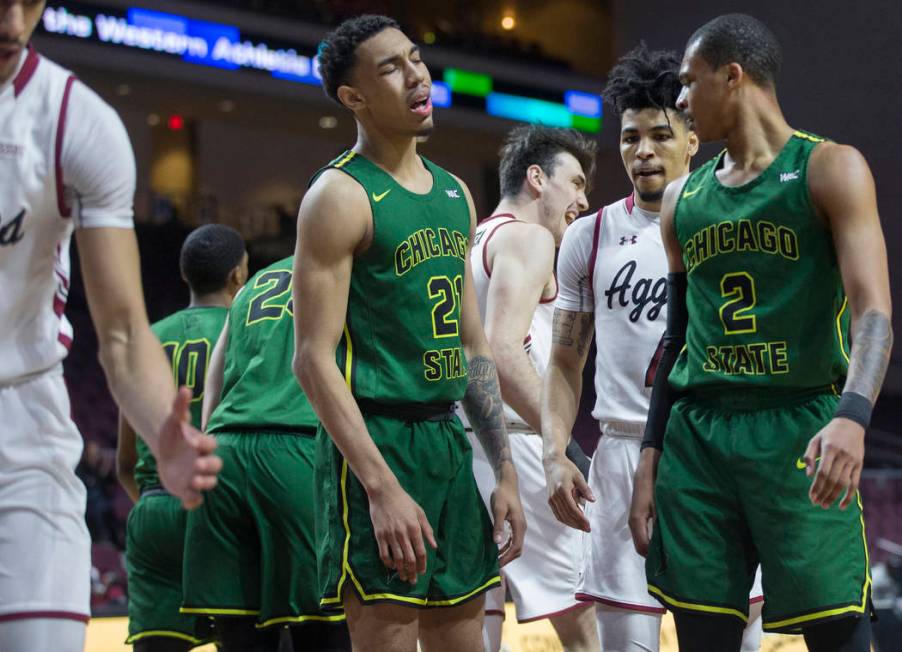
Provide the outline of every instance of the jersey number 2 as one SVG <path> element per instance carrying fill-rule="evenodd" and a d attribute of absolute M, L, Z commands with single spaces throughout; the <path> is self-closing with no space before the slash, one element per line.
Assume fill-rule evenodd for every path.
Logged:
<path fill-rule="evenodd" d="M 721 282 L 721 297 L 730 299 L 720 307 L 720 317 L 724 327 L 725 334 L 730 335 L 753 333 L 757 330 L 756 316 L 748 313 L 756 306 L 757 300 L 755 283 L 753 277 L 746 272 L 734 272 L 723 275 Z"/>

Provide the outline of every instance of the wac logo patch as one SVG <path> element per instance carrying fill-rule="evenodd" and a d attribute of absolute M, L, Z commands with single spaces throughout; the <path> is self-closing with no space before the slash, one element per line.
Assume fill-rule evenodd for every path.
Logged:
<path fill-rule="evenodd" d="M 22 209 L 17 216 L 5 223 L 3 221 L 2 216 L 0 216 L 0 246 L 10 246 L 15 244 L 21 240 L 24 236 L 22 225 L 25 217 L 25 209 Z"/>
<path fill-rule="evenodd" d="M 794 181 L 799 179 L 800 175 L 800 170 L 796 170 L 791 172 L 786 172 L 780 173 L 780 182 L 783 183 L 790 181 Z"/>
<path fill-rule="evenodd" d="M 448 197 L 450 198 L 459 199 L 460 197 L 459 193 L 457 189 L 446 189 L 445 191 Z"/>

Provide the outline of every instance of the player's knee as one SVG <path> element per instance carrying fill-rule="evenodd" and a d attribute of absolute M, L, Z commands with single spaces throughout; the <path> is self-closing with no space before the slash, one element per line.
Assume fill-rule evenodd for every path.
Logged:
<path fill-rule="evenodd" d="M 804 635 L 805 642 L 810 652 L 870 652 L 872 635 L 870 618 L 866 615 L 858 617 L 847 617 L 815 625 L 805 628 Z"/>

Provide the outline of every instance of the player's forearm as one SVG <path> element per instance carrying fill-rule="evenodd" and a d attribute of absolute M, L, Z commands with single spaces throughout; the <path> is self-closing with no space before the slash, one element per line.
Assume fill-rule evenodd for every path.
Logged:
<path fill-rule="evenodd" d="M 138 322 L 99 333 L 99 360 L 104 370 L 111 393 L 128 421 L 148 445 L 156 457 L 159 432 L 163 423 L 170 411 L 176 391 L 171 369 L 160 344 L 147 323 Z"/>
<path fill-rule="evenodd" d="M 537 433 L 541 433 L 541 400 L 542 382 L 522 345 L 490 342 L 496 363 L 502 399 Z"/>
<path fill-rule="evenodd" d="M 359 481 L 370 495 L 381 490 L 386 484 L 397 480 L 370 436 L 359 408 L 335 362 L 334 354 L 325 354 L 312 352 L 300 346 L 293 365 L 296 377 L 323 426 Z"/>
<path fill-rule="evenodd" d="M 512 470 L 512 458 L 504 418 L 503 406 L 495 364 L 491 358 L 483 355 L 474 355 L 468 362 L 468 379 L 467 388 L 462 404 L 473 431 L 482 446 L 498 480 L 509 470 Z"/>
<path fill-rule="evenodd" d="M 843 392 L 853 392 L 866 398 L 873 404 L 876 400 L 883 382 L 889 362 L 893 340 L 892 326 L 889 315 L 875 309 L 870 309 L 854 319 L 851 337 L 852 344 L 848 374 Z"/>
<path fill-rule="evenodd" d="M 564 457 L 572 429 L 576 419 L 582 387 L 582 377 L 581 370 L 569 369 L 552 362 L 546 371 L 543 384 L 542 401 L 542 419 L 543 455 L 544 459 L 560 458 Z"/>

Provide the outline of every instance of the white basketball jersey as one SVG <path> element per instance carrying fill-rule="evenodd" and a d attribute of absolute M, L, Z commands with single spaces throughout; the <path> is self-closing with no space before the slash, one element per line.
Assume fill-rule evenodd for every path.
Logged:
<path fill-rule="evenodd" d="M 474 236 L 470 259 L 473 278 L 482 322 L 485 323 L 486 308 L 491 277 L 487 249 L 488 244 L 497 230 L 518 221 L 512 214 L 500 214 L 488 218 L 478 225 Z M 544 373 L 550 357 L 553 312 L 555 296 L 540 300 L 535 310 L 528 334 L 525 339 L 523 345 L 540 378 Z M 507 423 L 517 429 L 529 431 L 531 427 L 506 403 L 504 407 Z"/>
<path fill-rule="evenodd" d="M 666 285 L 667 263 L 661 237 L 658 214 L 645 211 L 636 206 L 631 196 L 601 209 L 595 216 L 578 219 L 565 233 L 558 262 L 559 293 L 555 306 L 564 310 L 594 313 L 597 352 L 595 378 L 596 401 L 592 415 L 602 423 L 642 424 L 647 420 L 653 371 L 652 361 L 666 325 Z"/>
<path fill-rule="evenodd" d="M 72 329 L 64 314 L 70 279 L 69 243 L 74 229 L 73 218 L 82 218 L 81 199 L 94 197 L 90 190 L 91 183 L 69 186 L 69 164 L 74 178 L 94 177 L 93 184 L 116 188 L 115 182 L 130 171 L 134 194 L 134 161 L 125 135 L 125 150 L 132 166 L 120 164 L 124 131 L 114 112 L 63 68 L 42 57 L 29 47 L 12 79 L 0 86 L 0 289 L 0 384 L 6 384 L 56 366 L 65 356 L 72 340 Z M 82 219 L 79 226 L 131 226 L 131 197 L 126 209 L 104 208 L 104 220 Z M 104 164 L 89 169 L 81 163 L 87 155 L 96 157 L 101 147 L 100 159 L 122 171 L 105 177 Z M 122 192 L 108 192 L 99 202 L 120 205 Z M 79 94 L 78 111 L 68 111 L 71 95 Z M 112 123 L 104 110 L 116 117 Z M 64 160 L 64 149 L 73 153 Z M 105 108 L 94 111 L 95 104 Z M 67 131 L 76 131 L 77 139 Z"/>

